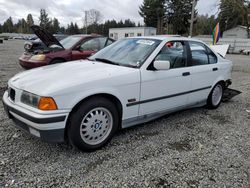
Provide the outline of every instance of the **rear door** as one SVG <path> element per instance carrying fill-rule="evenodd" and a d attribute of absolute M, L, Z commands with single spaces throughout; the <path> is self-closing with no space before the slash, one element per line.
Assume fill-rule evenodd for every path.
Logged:
<path fill-rule="evenodd" d="M 189 97 L 188 102 L 190 104 L 195 104 L 199 102 L 206 102 L 208 96 L 211 90 L 214 83 L 218 77 L 219 73 L 219 68 L 217 64 L 217 57 L 208 47 L 203 44 L 199 42 L 195 42 L 191 41 L 189 42 L 191 58 L 191 62 L 189 62 L 191 77 L 191 90 L 194 91 Z"/>

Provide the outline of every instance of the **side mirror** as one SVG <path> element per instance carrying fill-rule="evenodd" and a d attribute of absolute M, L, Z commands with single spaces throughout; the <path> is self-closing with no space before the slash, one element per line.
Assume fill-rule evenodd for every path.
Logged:
<path fill-rule="evenodd" d="M 169 70 L 170 68 L 170 62 L 168 61 L 167 61 L 158 60 L 154 61 L 154 68 L 158 70 Z"/>

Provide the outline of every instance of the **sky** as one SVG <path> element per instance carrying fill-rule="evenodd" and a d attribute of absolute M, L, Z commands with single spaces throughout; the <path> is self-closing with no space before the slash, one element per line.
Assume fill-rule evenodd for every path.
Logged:
<path fill-rule="evenodd" d="M 28 14 L 31 13 L 33 17 L 36 24 L 38 24 L 38 19 L 40 12 L 41 8 L 45 9 L 51 18 L 55 17 L 60 21 L 61 26 L 65 26 L 72 21 L 76 23 L 82 27 L 83 23 L 84 10 L 95 9 L 100 11 L 103 16 L 102 21 L 109 20 L 107 19 L 123 20 L 128 18 L 137 23 L 139 22 L 143 23 L 143 20 L 138 13 L 138 7 L 142 4 L 143 0 L 0 0 L 0 23 L 2 24 L 7 18 L 11 16 L 16 23 L 18 19 L 24 18 L 26 19 Z M 216 4 L 217 6 L 220 0 L 199 0 L 197 7 L 199 14 L 215 14 L 217 11 Z"/>

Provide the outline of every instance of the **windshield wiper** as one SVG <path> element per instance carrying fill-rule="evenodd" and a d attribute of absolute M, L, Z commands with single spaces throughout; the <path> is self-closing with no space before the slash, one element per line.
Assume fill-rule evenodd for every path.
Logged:
<path fill-rule="evenodd" d="M 114 65 L 119 65 L 120 67 L 120 64 L 107 59 L 101 58 L 97 58 L 94 60 L 99 61 L 105 63 L 111 64 Z"/>

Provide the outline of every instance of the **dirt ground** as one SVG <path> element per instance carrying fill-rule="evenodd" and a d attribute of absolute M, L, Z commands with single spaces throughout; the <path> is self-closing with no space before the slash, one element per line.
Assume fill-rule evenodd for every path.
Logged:
<path fill-rule="evenodd" d="M 235 188 L 241 187 L 250 188 L 250 62 L 250 56 L 230 55 L 226 57 L 234 61 L 232 88 L 244 92 L 230 101 L 221 105 L 217 110 L 210 110 L 203 108 L 197 108 L 169 115 L 152 122 L 118 132 L 109 144 L 101 150 L 91 153 L 86 153 L 74 150 L 65 144 L 50 144 L 44 143 L 17 129 L 12 121 L 8 119 L 4 112 L 2 104 L 0 104 L 0 187 L 128 187 L 230 187 Z M 24 41 L 9 40 L 0 45 L 0 96 L 2 96 L 7 84 L 8 79 L 17 73 L 24 70 L 18 64 L 18 57 L 22 54 Z"/>

